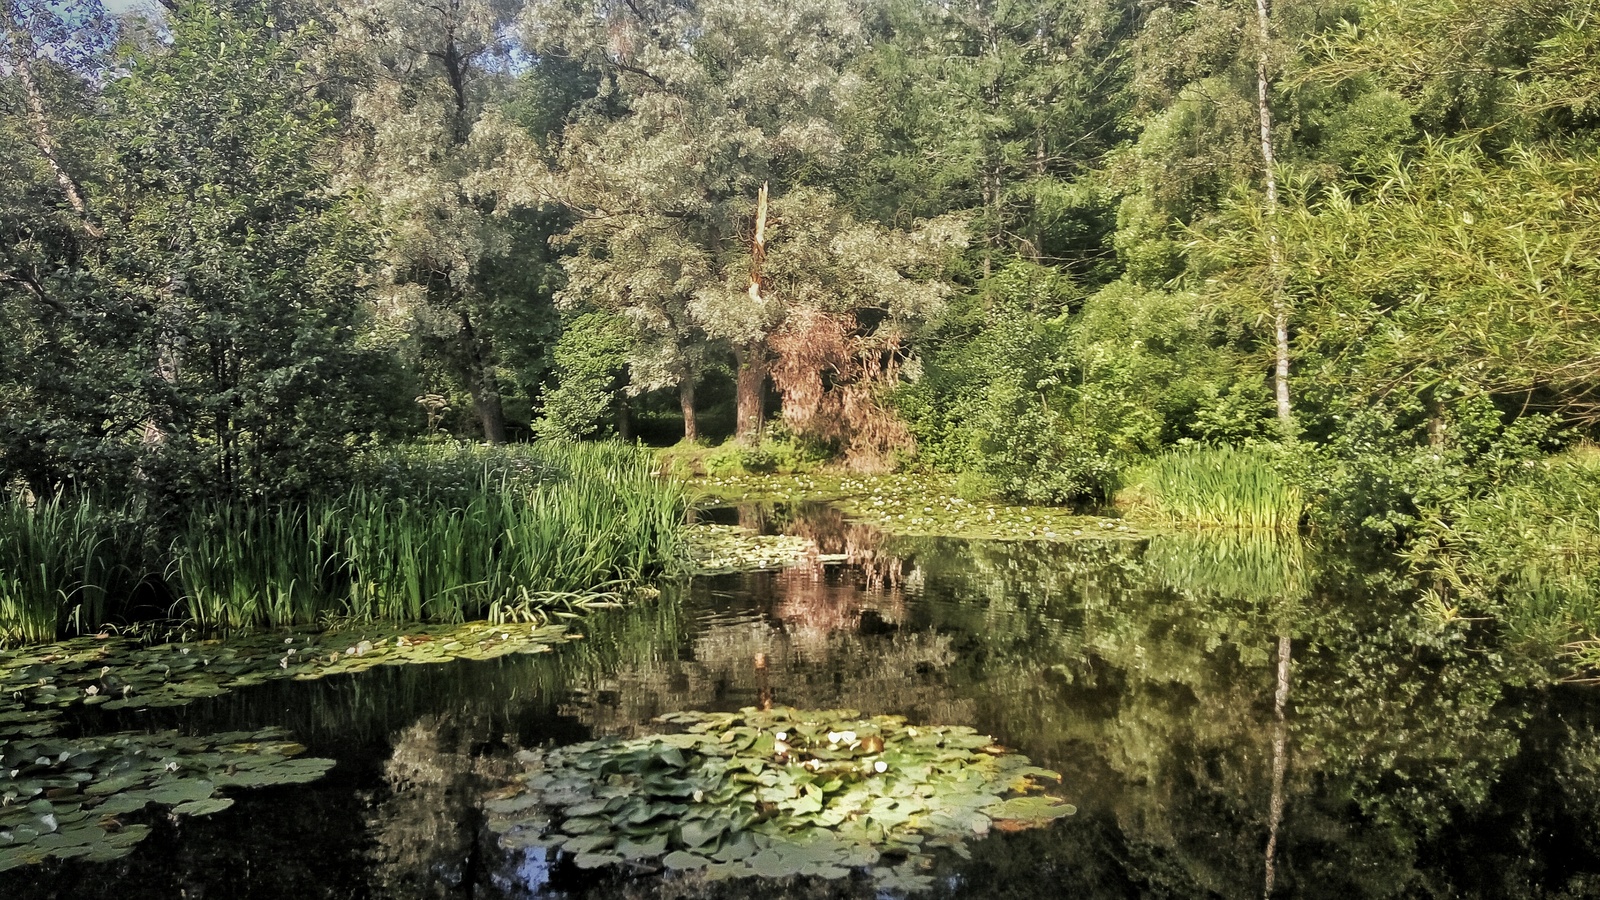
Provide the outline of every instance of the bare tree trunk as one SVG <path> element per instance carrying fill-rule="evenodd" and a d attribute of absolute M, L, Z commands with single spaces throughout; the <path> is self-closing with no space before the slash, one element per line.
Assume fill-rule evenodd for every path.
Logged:
<path fill-rule="evenodd" d="M 735 356 L 737 363 L 736 396 L 736 439 L 749 447 L 759 443 L 765 403 L 765 387 L 768 365 L 768 352 L 764 343 L 757 342 L 735 349 Z"/>
<path fill-rule="evenodd" d="M 1274 383 L 1278 421 L 1286 437 L 1293 438 L 1295 429 L 1289 390 L 1289 367 L 1288 302 L 1285 293 L 1282 240 L 1278 222 L 1279 201 L 1275 167 L 1275 154 L 1272 135 L 1273 119 L 1269 101 L 1270 31 L 1268 0 L 1256 0 L 1260 47 L 1258 53 L 1257 67 L 1261 154 L 1263 159 L 1266 196 L 1265 220 L 1267 232 L 1269 273 L 1275 344 L 1275 366 Z"/>
<path fill-rule="evenodd" d="M 692 377 L 687 376 L 679 383 L 679 396 L 684 422 L 684 441 L 694 443 L 698 438 L 698 433 L 695 406 L 695 383 Z"/>
<path fill-rule="evenodd" d="M 758 340 L 734 349 L 738 368 L 736 382 L 736 438 L 739 443 L 749 446 L 759 443 L 765 404 L 765 386 L 768 364 L 768 352 L 764 340 Z M 748 293 L 756 304 L 762 303 L 762 269 L 765 253 L 765 231 L 768 208 L 768 186 L 764 183 L 759 193 L 752 250 L 752 264 Z"/>
<path fill-rule="evenodd" d="M 46 112 L 42 95 L 32 69 L 34 45 L 32 35 L 21 27 L 13 0 L 3 0 L 6 25 L 13 51 L 12 63 L 26 98 L 27 116 L 34 143 L 46 161 L 68 202 L 80 219 L 84 231 L 92 237 L 100 237 L 104 232 L 90 220 L 88 206 L 76 181 L 60 162 Z"/>
<path fill-rule="evenodd" d="M 1289 697 L 1292 648 L 1291 637 L 1281 634 L 1278 645 L 1277 681 L 1274 702 L 1274 729 L 1272 779 L 1269 813 L 1269 835 L 1265 853 L 1264 898 L 1270 900 L 1275 885 L 1275 856 L 1278 840 L 1278 833 L 1285 806 L 1284 786 L 1287 763 L 1287 733 L 1286 705 Z"/>
<path fill-rule="evenodd" d="M 619 392 L 617 396 L 616 413 L 616 425 L 618 437 L 621 441 L 631 443 L 633 439 L 631 416 L 631 406 L 625 393 Z"/>
<path fill-rule="evenodd" d="M 464 310 L 460 315 L 462 326 L 462 338 L 468 369 L 468 377 L 474 403 L 483 431 L 485 440 L 492 444 L 502 444 L 506 442 L 506 429 L 500 390 L 493 370 L 492 355 L 476 331 L 469 315 Z"/>

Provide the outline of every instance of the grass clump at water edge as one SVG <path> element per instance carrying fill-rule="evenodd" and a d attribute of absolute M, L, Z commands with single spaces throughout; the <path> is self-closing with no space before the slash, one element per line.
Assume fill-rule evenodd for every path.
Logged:
<path fill-rule="evenodd" d="M 1255 529 L 1289 532 L 1297 530 L 1303 507 L 1302 492 L 1279 471 L 1271 455 L 1263 450 L 1226 447 L 1188 447 L 1169 452 L 1148 463 L 1118 500 L 1127 507 L 1131 516 L 1169 525 Z"/>
<path fill-rule="evenodd" d="M 683 560 L 683 488 L 659 476 L 647 452 L 618 444 L 547 444 L 528 447 L 485 448 L 439 445 L 392 450 L 363 459 L 355 484 L 343 491 L 291 503 L 232 502 L 203 504 L 170 530 L 150 562 L 130 557 L 126 535 L 155 528 L 127 510 L 72 497 L 31 503 L 15 498 L 0 506 L 0 641 L 44 641 L 131 617 L 131 584 L 152 583 L 177 599 L 172 611 L 204 628 L 304 625 L 336 618 L 386 622 L 538 621 L 548 614 L 610 601 L 615 590 Z"/>

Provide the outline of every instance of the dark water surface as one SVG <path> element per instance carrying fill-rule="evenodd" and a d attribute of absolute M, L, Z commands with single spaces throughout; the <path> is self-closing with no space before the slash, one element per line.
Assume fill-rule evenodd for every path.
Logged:
<path fill-rule="evenodd" d="M 176 728 L 196 734 L 279 725 L 337 767 L 313 785 L 233 792 L 234 807 L 201 819 L 152 814 L 153 833 L 126 858 L 106 865 L 57 861 L 0 875 L 0 899 L 44 898 L 877 897 L 867 877 L 702 883 L 693 878 L 579 870 L 568 861 L 502 852 L 482 826 L 481 798 L 515 772 L 515 750 L 644 732 L 659 713 L 774 704 L 901 714 L 918 723 L 971 725 L 1065 776 L 1061 792 L 1081 811 L 1046 830 L 993 835 L 971 843 L 972 859 L 940 858 L 930 896 L 954 898 L 1262 898 L 1271 869 L 1274 897 L 1600 897 L 1600 688 L 1546 686 L 1478 624 L 1426 613 L 1380 569 L 1270 541 L 1195 536 L 1067 544 L 886 539 L 824 510 L 760 515 L 766 526 L 818 537 L 825 552 L 849 552 L 853 564 L 704 579 L 650 604 L 586 622 L 587 638 L 550 655 L 386 668 L 321 681 L 272 683 L 176 710 L 84 715 L 78 725 L 92 730 Z"/>

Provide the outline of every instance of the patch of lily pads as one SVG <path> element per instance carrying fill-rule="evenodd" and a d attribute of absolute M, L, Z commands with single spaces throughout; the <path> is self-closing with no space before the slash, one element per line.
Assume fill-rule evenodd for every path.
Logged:
<path fill-rule="evenodd" d="M 64 739 L 49 735 L 8 737 L 0 745 L 0 872 L 51 858 L 108 861 L 126 854 L 149 832 L 149 826 L 122 821 L 152 805 L 169 807 L 174 814 L 203 816 L 228 808 L 234 801 L 219 794 L 224 788 L 304 783 L 318 778 L 333 765 L 332 759 L 298 758 L 305 748 L 284 739 L 280 730 L 191 737 L 171 732 Z"/>
<path fill-rule="evenodd" d="M 84 637 L 57 643 L 0 652 L 0 737 L 19 727 L 38 727 L 49 711 L 81 705 L 115 710 L 178 706 L 247 686 L 283 679 L 309 680 L 386 665 L 440 663 L 458 659 L 487 659 L 515 653 L 543 653 L 571 636 L 563 625 L 469 623 L 464 625 L 399 628 L 383 626 L 312 633 L 239 635 L 221 639 L 153 643 L 127 636 Z"/>
<path fill-rule="evenodd" d="M 642 871 L 692 872 L 706 878 L 811 876 L 836 879 L 863 870 L 885 889 L 910 891 L 930 885 L 925 870 L 938 848 L 966 856 L 965 841 L 991 833 L 1041 827 L 1076 810 L 1046 789 L 1062 779 L 965 726 L 914 726 L 898 715 L 863 718 L 854 710 L 745 709 L 737 713 L 675 712 L 656 721 L 682 730 L 625 740 L 608 739 L 519 755 L 527 768 L 515 784 L 485 804 L 489 823 L 505 848 L 568 854 L 578 867 L 623 866 Z"/>
<path fill-rule="evenodd" d="M 324 774 L 332 760 L 295 758 L 305 750 L 276 731 L 191 737 L 172 732 L 66 737 L 57 734 L 62 711 L 78 706 L 120 710 L 178 706 L 252 685 L 283 679 L 309 680 L 386 665 L 423 664 L 544 652 L 572 636 L 563 625 L 477 624 L 399 628 L 378 626 L 314 633 L 237 635 L 220 640 L 154 641 L 134 635 L 102 635 L 0 652 L 0 871 L 54 857 L 104 861 L 126 854 L 149 829 L 122 819 L 155 803 L 181 815 L 205 815 L 228 807 L 233 801 L 218 794 L 222 789 L 309 782 Z"/>
<path fill-rule="evenodd" d="M 687 532 L 691 574 L 710 575 L 786 568 L 808 562 L 832 563 L 845 561 L 846 556 L 821 554 L 815 541 L 809 538 L 782 534 L 765 535 L 737 526 L 704 523 L 691 526 Z"/>
<path fill-rule="evenodd" d="M 1080 515 L 1063 507 L 1012 505 L 999 501 L 961 497 L 956 488 L 956 476 L 919 474 L 857 475 L 820 473 L 790 476 L 742 475 L 695 479 L 689 485 L 700 497 L 727 502 L 829 502 L 844 511 L 852 520 L 900 536 L 955 537 L 977 539 L 1066 541 L 1082 539 L 1128 539 L 1146 536 L 1122 519 Z"/>

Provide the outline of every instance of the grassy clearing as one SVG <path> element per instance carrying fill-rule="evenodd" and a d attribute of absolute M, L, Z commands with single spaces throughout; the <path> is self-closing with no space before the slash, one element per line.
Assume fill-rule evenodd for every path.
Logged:
<path fill-rule="evenodd" d="M 127 616 L 130 581 L 160 577 L 179 600 L 174 611 L 204 628 L 304 625 L 334 618 L 367 622 L 539 621 L 549 614 L 609 602 L 611 591 L 683 559 L 684 492 L 680 486 L 657 476 L 651 455 L 622 445 L 588 444 L 501 448 L 430 446 L 396 450 L 366 459 L 359 481 L 342 494 L 286 506 L 216 506 L 194 510 L 151 572 L 124 558 L 122 530 L 132 516 L 84 501 L 29 505 L 13 500 L 0 510 L 0 636 L 12 641 L 45 640 Z"/>
<path fill-rule="evenodd" d="M 1304 507 L 1300 490 L 1281 475 L 1268 454 L 1257 450 L 1196 447 L 1172 451 L 1150 462 L 1132 480 L 1132 487 L 1119 498 L 1133 517 L 1169 525 L 1268 530 L 1286 533 L 1296 531 Z"/>

